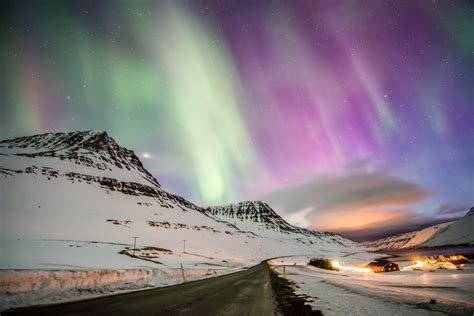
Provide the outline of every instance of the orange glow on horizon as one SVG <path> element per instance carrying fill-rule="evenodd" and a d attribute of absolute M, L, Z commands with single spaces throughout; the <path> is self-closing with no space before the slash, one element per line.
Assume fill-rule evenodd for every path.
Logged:
<path fill-rule="evenodd" d="M 400 210 L 353 210 L 349 211 L 342 211 L 331 213 L 313 215 L 309 222 L 314 223 L 311 228 L 318 229 L 342 232 L 347 231 L 354 231 L 373 228 L 383 226 L 388 226 L 395 222 L 399 222 L 411 215 L 408 211 Z"/>

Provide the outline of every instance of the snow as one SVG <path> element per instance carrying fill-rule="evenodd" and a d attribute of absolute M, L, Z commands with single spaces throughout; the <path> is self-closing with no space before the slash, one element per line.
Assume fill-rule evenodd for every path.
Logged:
<path fill-rule="evenodd" d="M 111 269 L 89 270 L 0 270 L 0 311 L 9 309 L 34 305 L 48 304 L 73 301 L 117 293 L 121 293 L 150 288 L 177 284 L 183 282 L 181 269 L 167 268 L 163 269 L 142 268 L 138 269 Z M 238 271 L 242 268 L 235 267 L 228 269 L 208 268 L 184 268 L 186 281 L 208 278 L 223 274 Z"/>
<path fill-rule="evenodd" d="M 280 240 L 289 240 L 297 244 L 307 244 L 311 245 L 320 243 L 322 240 L 327 243 L 355 249 L 361 246 L 337 234 L 329 232 L 321 232 L 313 231 L 292 225 L 287 222 L 282 218 L 266 203 L 259 201 L 246 201 L 238 203 L 222 206 L 216 206 L 205 209 L 206 214 L 216 219 L 230 223 L 242 231 L 247 231 L 263 237 Z"/>
<path fill-rule="evenodd" d="M 191 254 L 168 254 L 159 259 L 163 264 L 146 261 L 117 253 L 130 245 L 121 245 L 96 242 L 44 240 L 1 240 L 2 254 L 0 261 L 0 310 L 31 305 L 69 301 L 73 299 L 81 299 L 136 289 L 170 285 L 182 282 L 182 271 L 179 267 L 183 265 L 186 281 L 200 279 L 237 271 L 246 267 L 240 262 L 224 262 L 218 259 L 205 258 Z"/>
<path fill-rule="evenodd" d="M 126 270 L 116 269 L 110 270 L 102 269 L 100 270 L 54 270 L 52 271 L 22 270 L 2 271 L 0 281 L 0 292 L 9 294 L 36 291 L 56 291 L 64 289 L 77 288 L 83 289 L 90 288 L 96 288 L 120 282 L 125 283 L 133 282 L 137 287 L 152 277 L 153 273 L 152 269 L 132 269 Z"/>
<path fill-rule="evenodd" d="M 178 252 L 174 253 L 160 252 L 156 259 L 157 263 L 128 256 L 118 253 L 127 248 L 134 248 L 129 244 L 110 244 L 102 242 L 47 240 L 0 240 L 3 254 L 0 260 L 0 269 L 45 270 L 63 270 L 119 269 L 153 268 L 158 269 L 178 268 L 182 265 L 186 268 L 204 268 L 231 269 L 240 268 L 248 264 L 244 262 L 228 260 L 224 261 L 220 258 L 207 257 L 191 253 Z M 136 254 L 145 253 L 138 244 Z"/>
<path fill-rule="evenodd" d="M 142 195 L 128 195 L 121 192 L 104 189 L 98 182 L 87 182 L 68 178 L 60 175 L 56 178 L 41 174 L 20 173 L 0 176 L 0 184 L 5 198 L 0 200 L 0 209 L 3 221 L 9 224 L 2 229 L 0 240 L 11 239 L 39 239 L 97 241 L 112 243 L 131 244 L 133 236 L 138 236 L 138 244 L 144 246 L 153 246 L 168 249 L 176 253 L 181 252 L 183 240 L 187 240 L 187 248 L 190 253 L 226 260 L 257 263 L 264 259 L 284 255 L 323 253 L 327 251 L 345 253 L 365 250 L 350 242 L 345 245 L 331 236 L 311 237 L 298 236 L 298 239 L 259 236 L 254 234 L 240 231 L 224 222 L 219 222 L 199 211 L 171 203 L 172 207 L 164 207 L 162 202 L 155 197 Z M 108 220 L 131 221 L 125 225 L 117 225 Z M 32 160 L 31 165 L 39 162 L 36 158 L 27 158 Z"/>
<path fill-rule="evenodd" d="M 125 248 L 125 245 L 118 245 L 102 243 L 70 241 L 40 240 L 13 240 L 0 240 L 2 251 L 2 255 L 0 258 L 0 269 L 35 269 L 50 270 L 73 269 L 123 269 L 148 267 L 155 268 L 160 266 L 151 262 L 133 258 L 117 253 Z"/>
<path fill-rule="evenodd" d="M 60 159 L 59 157 L 37 157 L 33 159 L 29 157 L 16 155 L 9 155 L 7 156 L 0 156 L 1 166 L 8 166 L 9 169 L 18 170 L 23 170 L 28 167 L 32 166 L 32 160 L 34 166 L 39 166 L 53 169 L 58 171 L 61 173 L 72 172 L 94 176 L 107 177 L 116 179 L 120 181 L 139 183 L 145 185 L 152 185 L 149 180 L 143 177 L 140 173 L 133 169 L 130 171 L 126 169 L 119 168 L 112 164 L 107 164 L 105 169 L 99 169 L 81 164 L 77 164 L 73 161 Z M 94 157 L 97 163 L 103 163 L 98 158 Z"/>
<path fill-rule="evenodd" d="M 435 225 L 421 230 L 396 235 L 369 242 L 362 243 L 362 245 L 375 250 L 400 249 L 422 247 L 434 247 L 460 245 L 474 245 L 474 211 L 472 208 L 466 215 L 458 220 Z"/>
<path fill-rule="evenodd" d="M 137 242 L 141 245 L 155 246 L 173 250 L 182 249 L 182 240 L 187 238 L 190 251 L 208 255 L 217 255 L 222 251 L 224 257 L 231 255 L 230 251 L 217 246 L 218 243 L 229 244 L 233 239 L 248 240 L 246 236 L 221 223 L 217 223 L 198 211 L 163 208 L 154 198 L 143 196 L 130 196 L 117 192 L 107 192 L 96 183 L 72 182 L 63 178 L 52 178 L 48 180 L 42 175 L 33 176 L 21 174 L 12 179 L 6 178 L 0 179 L 5 195 L 10 198 L 1 200 L 2 217 L 9 225 L 2 229 L 2 237 L 26 239 L 87 240 L 130 244 L 133 236 L 140 236 Z M 186 228 L 169 229 L 149 226 L 148 221 L 187 225 Z M 203 230 L 198 231 L 188 228 L 194 226 L 205 226 L 214 227 L 219 233 Z M 127 226 L 115 225 L 107 219 L 128 220 L 132 222 Z M 225 231 L 231 231 L 236 236 L 225 234 Z M 145 207 L 137 203 L 146 203 Z M 61 194 L 56 194 L 61 187 Z"/>
<path fill-rule="evenodd" d="M 324 315 L 339 315 L 343 314 L 360 315 L 377 315 L 384 314 L 395 315 L 428 314 L 433 315 L 446 313 L 451 314 L 465 313 L 470 314 L 474 311 L 474 303 L 471 299 L 474 295 L 474 269 L 471 265 L 465 266 L 463 270 L 438 270 L 434 272 L 424 271 L 401 271 L 386 273 L 358 272 L 354 271 L 328 271 L 304 265 L 302 256 L 294 259 L 290 258 L 278 258 L 272 261 L 273 266 L 281 275 L 285 264 L 287 279 L 296 283 L 296 294 L 308 296 L 311 300 L 310 304 L 314 309 L 321 310 Z M 437 304 L 429 304 L 430 299 L 435 299 Z M 409 265 L 406 261 L 403 265 Z"/>
<path fill-rule="evenodd" d="M 364 245 L 375 250 L 398 249 L 412 248 L 416 247 L 420 245 L 429 239 L 439 230 L 448 226 L 454 222 L 447 222 L 445 223 L 439 224 L 417 231 L 399 234 L 380 239 L 375 241 L 361 243 Z"/>
<path fill-rule="evenodd" d="M 182 282 L 179 267 L 182 263 L 188 274 L 198 274 L 188 279 L 207 277 L 230 272 L 257 264 L 264 259 L 283 255 L 328 253 L 342 255 L 349 255 L 355 252 L 367 253 L 361 248 L 344 246 L 329 239 L 317 239 L 301 241 L 257 236 L 242 232 L 224 223 L 215 220 L 196 210 L 177 207 L 165 208 L 156 198 L 141 195 L 133 196 L 114 191 L 108 192 L 97 183 L 73 182 L 63 177 L 49 179 L 43 174 L 32 175 L 23 173 L 13 176 L 0 176 L 0 184 L 5 197 L 0 200 L 2 223 L 9 223 L 2 226 L 0 242 L 2 249 L 0 269 L 36 269 L 36 273 L 42 275 L 56 271 L 87 271 L 121 269 L 153 269 L 155 278 L 146 282 L 134 282 L 99 285 L 80 291 L 75 287 L 75 278 L 69 278 L 69 286 L 65 286 L 60 290 L 51 290 L 47 281 L 41 290 L 11 294 L 3 293 L 0 309 L 76 299 L 150 286 L 161 286 Z M 171 254 L 161 253 L 155 259 L 163 264 L 133 258 L 117 253 L 131 246 L 133 236 L 138 236 L 137 247 L 152 246 L 171 250 Z M 151 227 L 149 221 L 156 223 L 167 223 L 171 226 Z M 187 240 L 185 254 L 182 250 L 183 239 Z M 106 221 L 110 219 L 117 220 L 117 224 Z M 0 278 L 4 277 L 5 270 L 0 272 Z M 211 231 L 202 227 L 212 227 Z"/>
<path fill-rule="evenodd" d="M 274 232 L 266 234 L 259 222 L 246 222 L 244 231 L 222 220 L 209 216 L 205 210 L 161 189 L 158 183 L 149 183 L 150 176 L 135 159 L 133 153 L 116 145 L 113 140 L 105 138 L 103 134 L 94 132 L 84 136 L 87 142 L 90 138 L 101 140 L 99 153 L 105 152 L 105 156 L 76 146 L 72 148 L 64 147 L 69 144 L 64 135 L 49 134 L 10 143 L 0 143 L 0 184 L 1 188 L 0 211 L 2 226 L 0 233 L 0 243 L 2 254 L 0 258 L 0 277 L 7 278 L 11 270 L 23 269 L 31 286 L 36 278 L 44 278 L 64 272 L 99 273 L 94 271 L 128 270 L 133 271 L 151 270 L 153 277 L 137 284 L 107 283 L 102 282 L 86 292 L 109 293 L 113 291 L 144 286 L 170 284 L 180 279 L 181 264 L 192 277 L 205 277 L 233 271 L 257 264 L 265 259 L 288 255 L 319 255 L 328 254 L 349 259 L 359 256 L 369 259 L 378 255 L 368 253 L 358 245 L 335 234 L 303 234 L 299 232 Z M 74 288 L 77 280 L 66 273 L 61 291 L 44 281 L 44 287 L 10 297 L 7 306 L 15 306 L 35 304 L 48 301 L 59 301 L 73 297 L 78 293 Z M 45 152 L 54 147 L 58 155 L 71 152 L 85 158 L 75 159 L 40 156 L 22 156 L 17 154 Z M 133 258 L 118 252 L 131 248 L 132 237 L 137 237 L 137 253 L 142 259 Z M 143 192 L 139 190 L 130 192 L 121 189 L 131 182 L 141 183 Z M 117 164 L 130 167 L 130 169 L 116 167 L 111 157 L 120 153 L 126 156 L 116 158 Z M 118 181 L 105 186 L 102 177 L 111 178 Z M 26 148 L 15 148 L 19 144 L 29 144 Z M 186 253 L 183 252 L 183 240 L 186 240 Z M 67 176 L 74 171 L 78 176 Z M 60 137 L 59 146 L 54 137 Z M 97 168 L 98 163 L 103 163 L 104 167 Z M 283 221 L 275 217 L 275 223 Z M 102 148 L 108 144 L 113 147 Z M 94 163 L 90 165 L 89 157 Z"/>
<path fill-rule="evenodd" d="M 279 216 L 265 203 L 258 201 L 246 201 L 235 204 L 211 207 L 206 210 L 208 214 L 213 217 L 230 223 L 243 231 L 251 231 L 261 236 L 270 237 L 289 237 L 289 238 L 304 237 L 297 234 L 287 234 L 297 230 Z"/>
<path fill-rule="evenodd" d="M 462 244 L 474 245 L 474 208 L 470 208 L 472 209 L 463 217 L 459 219 L 450 225 L 443 228 L 439 230 L 428 240 L 421 244 L 421 246 L 426 247 L 432 247 L 448 245 L 464 245 Z"/>

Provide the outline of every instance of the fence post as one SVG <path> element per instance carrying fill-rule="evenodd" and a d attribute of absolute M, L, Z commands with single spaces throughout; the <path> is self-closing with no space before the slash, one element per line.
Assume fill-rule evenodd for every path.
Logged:
<path fill-rule="evenodd" d="M 182 275 L 183 283 L 186 282 L 185 273 L 182 263 L 180 263 L 180 266 Z"/>

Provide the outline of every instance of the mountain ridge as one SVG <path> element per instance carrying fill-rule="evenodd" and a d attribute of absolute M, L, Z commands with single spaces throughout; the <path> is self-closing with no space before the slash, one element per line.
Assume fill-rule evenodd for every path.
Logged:
<path fill-rule="evenodd" d="M 14 138 L 0 141 L 0 150 L 5 150 L 16 155 L 34 158 L 35 157 L 49 157 L 76 162 L 82 165 L 102 170 L 109 168 L 111 171 L 110 164 L 117 168 L 129 171 L 133 169 L 137 170 L 146 181 L 153 186 L 161 187 L 157 180 L 144 168 L 142 163 L 132 150 L 119 146 L 115 140 L 104 131 L 87 130 L 87 131 L 63 132 L 39 134 Z"/>
<path fill-rule="evenodd" d="M 436 247 L 440 246 L 463 245 L 474 245 L 474 207 L 471 207 L 467 213 L 462 217 L 458 219 L 451 224 L 446 226 L 439 230 L 432 236 L 427 240 L 420 245 L 422 247 Z"/>
<path fill-rule="evenodd" d="M 361 242 L 361 244 L 367 247 L 377 250 L 385 250 L 406 249 L 415 248 L 433 235 L 437 230 L 442 228 L 452 223 L 452 221 L 438 224 L 419 230 L 402 233 L 382 238 L 377 240 L 365 242 Z"/>
<path fill-rule="evenodd" d="M 342 236 L 332 232 L 325 232 L 313 231 L 290 224 L 280 216 L 265 202 L 257 200 L 251 201 L 244 201 L 220 206 L 206 207 L 205 212 L 214 217 L 229 222 L 241 230 L 248 231 L 249 227 L 253 228 L 253 233 L 259 233 L 264 236 L 271 235 L 275 232 L 285 235 L 296 234 L 306 237 L 329 237 L 338 242 L 342 242 L 338 239 L 345 239 Z M 255 223 L 259 224 L 255 229 Z"/>
<path fill-rule="evenodd" d="M 5 197 L 2 202 L 2 218 L 8 223 L 2 236 L 12 239 L 73 240 L 93 240 L 120 243 L 130 242 L 131 236 L 139 236 L 141 244 L 171 251 L 180 255 L 184 240 L 188 240 L 189 246 L 198 257 L 230 259 L 239 261 L 260 260 L 278 255 L 307 254 L 366 254 L 365 250 L 355 243 L 336 234 L 315 232 L 291 225 L 274 212 L 269 205 L 263 202 L 241 202 L 237 209 L 230 207 L 238 215 L 229 220 L 219 215 L 218 209 L 205 208 L 194 204 L 178 195 L 165 191 L 143 166 L 134 152 L 120 146 L 106 132 L 88 131 L 87 132 L 49 133 L 0 141 L 0 183 Z"/>
<path fill-rule="evenodd" d="M 389 250 L 402 249 L 419 248 L 462 245 L 467 244 L 474 244 L 474 207 L 467 212 L 465 216 L 453 221 L 449 221 L 431 226 L 420 230 L 408 232 L 382 238 L 374 241 L 362 242 L 361 245 L 377 250 Z"/>

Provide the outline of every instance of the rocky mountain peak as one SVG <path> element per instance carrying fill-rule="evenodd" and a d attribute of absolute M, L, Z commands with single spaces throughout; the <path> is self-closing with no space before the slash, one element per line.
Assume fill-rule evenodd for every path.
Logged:
<path fill-rule="evenodd" d="M 273 231 L 288 232 L 294 232 L 296 228 L 287 222 L 282 218 L 267 204 L 261 201 L 245 201 L 239 203 L 222 206 L 209 207 L 205 210 L 209 215 L 234 223 L 240 223 L 239 228 L 245 229 L 246 225 L 255 223 L 264 229 L 268 229 Z"/>
<path fill-rule="evenodd" d="M 468 216 L 474 216 L 474 207 L 471 207 L 467 214 L 465 215 Z"/>
<path fill-rule="evenodd" d="M 44 157 L 57 158 L 61 160 L 68 160 L 77 164 L 101 170 L 112 170 L 112 168 L 117 168 L 126 171 L 136 171 L 150 184 L 154 186 L 160 186 L 156 180 L 143 166 L 141 162 L 134 152 L 118 145 L 117 142 L 104 131 L 98 131 L 91 130 L 87 131 L 81 131 L 61 133 L 48 133 L 29 136 L 0 141 L 0 153 L 6 155 L 14 155 L 30 157 Z"/>
<path fill-rule="evenodd" d="M 0 148 L 24 148 L 43 150 L 53 150 L 66 149 L 70 147 L 79 146 L 91 138 L 107 136 L 106 132 L 98 131 L 82 131 L 78 132 L 58 133 L 47 133 L 21 137 L 0 141 Z"/>
<path fill-rule="evenodd" d="M 263 215 L 273 217 L 279 217 L 269 205 L 264 202 L 260 201 L 245 201 L 241 202 L 222 206 L 210 207 L 207 209 L 210 213 L 217 214 L 226 214 L 227 216 L 240 217 L 251 217 L 256 219 Z"/>
<path fill-rule="evenodd" d="M 252 231 L 262 235 L 269 235 L 276 233 L 300 238 L 302 237 L 330 238 L 336 243 L 341 244 L 348 241 L 339 235 L 328 232 L 319 232 L 310 230 L 292 225 L 285 220 L 274 211 L 267 203 L 260 201 L 247 201 L 223 206 L 216 206 L 207 208 L 203 211 L 208 215 L 217 219 L 226 221 L 232 224 L 241 230 L 246 231 Z"/>

